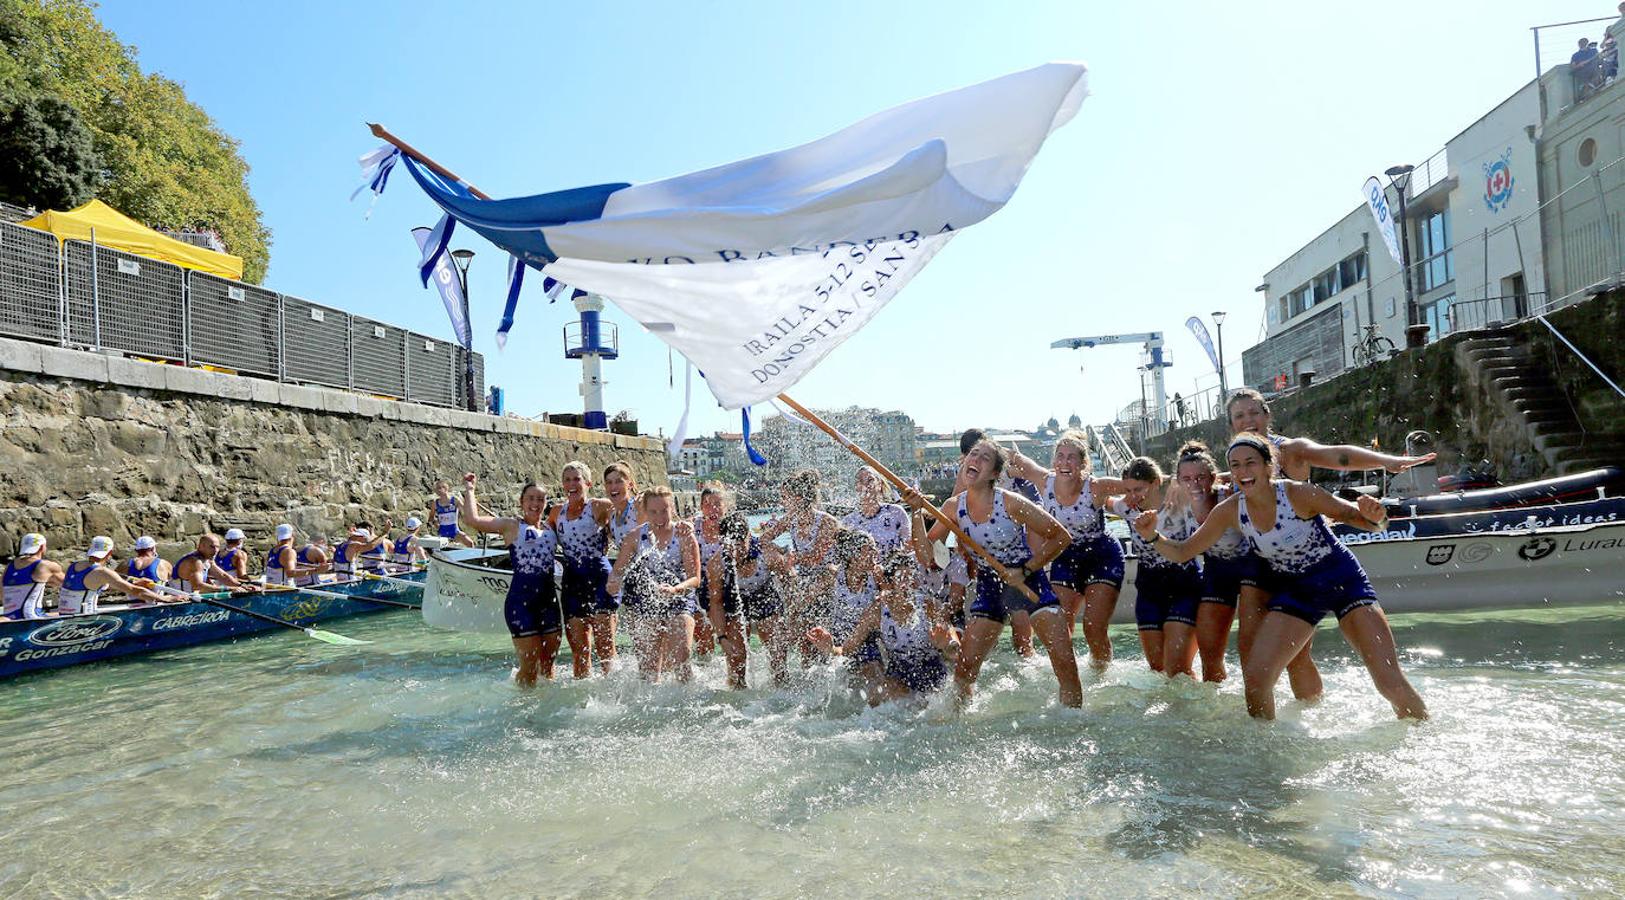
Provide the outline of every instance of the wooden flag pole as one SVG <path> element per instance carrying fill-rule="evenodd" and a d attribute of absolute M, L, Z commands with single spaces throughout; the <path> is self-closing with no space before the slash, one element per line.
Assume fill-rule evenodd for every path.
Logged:
<path fill-rule="evenodd" d="M 864 462 L 901 492 L 915 490 L 869 453 L 846 437 L 840 431 L 816 414 L 782 392 L 777 398 Z M 1022 591 L 1029 598 L 1036 602 L 1039 598 L 1018 574 L 1013 572 L 1000 562 L 987 550 L 968 536 L 953 517 L 946 516 L 936 504 L 926 504 L 925 510 L 955 535 L 960 545 L 968 549 L 979 557 L 1006 582 Z"/>
<path fill-rule="evenodd" d="M 472 195 L 479 199 L 488 200 L 492 198 L 432 159 L 428 157 L 409 144 L 395 136 L 378 123 L 367 123 L 373 135 L 396 147 L 405 155 L 410 157 L 442 177 L 464 185 Z"/>

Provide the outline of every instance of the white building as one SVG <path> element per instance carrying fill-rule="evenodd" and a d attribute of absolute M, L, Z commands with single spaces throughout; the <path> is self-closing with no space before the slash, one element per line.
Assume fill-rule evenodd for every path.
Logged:
<path fill-rule="evenodd" d="M 740 433 L 719 433 L 712 436 L 686 439 L 679 450 L 679 463 L 682 470 L 693 474 L 695 478 L 703 480 L 728 471 L 736 472 L 744 470 L 747 466 Z"/>
<path fill-rule="evenodd" d="M 1454 331 L 1527 315 L 1530 293 L 1545 286 L 1535 136 L 1540 120 L 1539 90 L 1533 80 L 1453 138 L 1436 155 L 1416 165 L 1407 184 L 1405 226 L 1409 238 L 1416 323 L 1428 326 L 1427 340 L 1435 340 Z M 1265 275 L 1260 287 L 1266 306 L 1266 339 L 1243 353 L 1244 383 L 1267 391 L 1296 384 L 1306 372 L 1321 380 L 1352 366 L 1353 350 L 1365 327 L 1373 325 L 1399 348 L 1406 346 L 1406 289 L 1400 265 L 1391 257 L 1359 190 L 1368 173 L 1347 173 L 1350 195 L 1359 205 Z M 1399 207 L 1397 191 L 1389 188 L 1389 200 L 1397 216 Z"/>

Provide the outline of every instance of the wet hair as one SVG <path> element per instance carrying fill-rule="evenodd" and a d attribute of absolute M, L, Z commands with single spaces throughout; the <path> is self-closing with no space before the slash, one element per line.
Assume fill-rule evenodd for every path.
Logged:
<path fill-rule="evenodd" d="M 983 438 L 975 443 L 966 454 L 979 448 L 985 446 L 993 451 L 994 459 L 994 475 L 996 479 L 1002 473 L 1007 461 L 1007 453 L 1002 447 L 990 440 Z"/>
<path fill-rule="evenodd" d="M 1257 403 L 1266 416 L 1272 416 L 1268 403 L 1260 392 L 1252 388 L 1242 387 L 1232 392 L 1226 403 L 1226 420 L 1230 419 L 1235 404 L 1239 401 L 1252 401 Z"/>
<path fill-rule="evenodd" d="M 724 540 L 748 539 L 750 532 L 747 518 L 743 512 L 734 511 L 725 515 L 719 523 L 719 532 Z"/>
<path fill-rule="evenodd" d="M 1204 442 L 1197 440 L 1190 440 L 1181 446 L 1176 457 L 1175 466 L 1176 476 L 1180 467 L 1187 463 L 1198 463 L 1202 465 L 1211 473 L 1216 474 L 1219 468 L 1209 448 Z"/>
<path fill-rule="evenodd" d="M 986 439 L 986 432 L 978 428 L 971 428 L 962 433 L 959 442 L 961 456 L 967 455 L 977 444 Z"/>
<path fill-rule="evenodd" d="M 543 499 L 546 500 L 547 496 L 546 489 L 540 484 L 532 480 L 528 480 L 522 487 L 519 493 L 519 498 L 522 503 L 528 492 L 533 488 L 541 492 Z"/>
<path fill-rule="evenodd" d="M 1229 453 L 1238 447 L 1248 447 L 1253 449 L 1261 455 L 1265 463 L 1270 465 L 1274 465 L 1274 447 L 1265 437 L 1253 432 L 1245 432 L 1235 436 L 1227 448 L 1227 458 Z"/>
<path fill-rule="evenodd" d="M 611 474 L 618 472 L 629 487 L 635 486 L 635 480 L 632 468 L 630 463 L 624 460 L 617 460 L 606 467 L 603 471 L 603 478 L 606 482 Z"/>
<path fill-rule="evenodd" d="M 802 469 L 789 476 L 783 483 L 781 489 L 805 500 L 810 504 L 816 504 L 820 497 L 820 476 L 816 470 L 808 469 Z"/>
<path fill-rule="evenodd" d="M 1087 435 L 1083 431 L 1076 429 L 1068 429 L 1060 434 L 1056 442 L 1055 448 L 1059 449 L 1062 445 L 1071 447 L 1079 454 L 1084 473 L 1091 472 L 1091 461 L 1089 452 Z"/>
<path fill-rule="evenodd" d="M 568 462 L 562 467 L 561 473 L 567 473 L 573 470 L 578 472 L 581 479 L 585 484 L 590 486 L 593 482 L 591 470 L 586 463 L 577 460 Z"/>
<path fill-rule="evenodd" d="M 873 538 L 865 531 L 843 527 L 837 531 L 831 555 L 835 563 L 843 566 L 851 562 L 865 549 L 872 549 L 875 545 Z"/>
<path fill-rule="evenodd" d="M 645 489 L 639 496 L 638 501 L 639 506 L 646 509 L 650 500 L 662 497 L 674 502 L 674 496 L 670 487 L 665 485 L 656 485 Z"/>
<path fill-rule="evenodd" d="M 1149 457 L 1142 456 L 1132 459 L 1124 468 L 1120 478 L 1155 484 L 1160 484 L 1165 477 L 1156 461 Z"/>

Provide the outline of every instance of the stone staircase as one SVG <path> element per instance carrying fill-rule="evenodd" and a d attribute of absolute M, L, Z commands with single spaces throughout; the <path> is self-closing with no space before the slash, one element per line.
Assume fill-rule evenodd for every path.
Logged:
<path fill-rule="evenodd" d="M 1494 424 L 1482 423 L 1479 429 L 1491 444 L 1498 440 L 1526 444 L 1544 460 L 1547 474 L 1563 475 L 1625 463 L 1625 440 L 1591 434 L 1577 418 L 1571 401 L 1550 374 L 1548 361 L 1539 357 L 1510 330 L 1486 331 L 1464 340 L 1456 349 L 1462 370 L 1492 408 L 1497 408 L 1505 419 Z"/>

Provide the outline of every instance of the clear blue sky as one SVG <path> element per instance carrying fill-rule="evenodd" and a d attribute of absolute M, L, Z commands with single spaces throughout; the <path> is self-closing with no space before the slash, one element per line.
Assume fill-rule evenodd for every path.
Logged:
<path fill-rule="evenodd" d="M 1103 421 L 1138 395 L 1134 348 L 1048 351 L 1055 337 L 1162 329 L 1171 339 L 1170 389 L 1187 391 L 1208 366 L 1182 324 L 1189 315 L 1227 309 L 1226 348 L 1232 360 L 1261 336 L 1260 275 L 1359 204 L 1362 180 L 1396 162 L 1420 162 L 1533 76 L 1530 25 L 1613 14 L 1611 2 L 1161 3 L 892 4 L 405 2 L 155 3 L 117 0 L 101 7 L 101 19 L 138 52 L 143 67 L 174 78 L 243 146 L 253 192 L 274 235 L 268 286 L 437 335 L 450 336 L 438 298 L 418 285 L 410 227 L 434 219 L 432 204 L 399 172 L 370 221 L 346 197 L 359 181 L 355 158 L 376 145 L 362 123 L 379 120 L 496 197 L 613 181 L 646 181 L 804 142 L 897 103 L 1060 58 L 1089 63 L 1093 94 L 1074 121 L 1051 138 L 1008 208 L 960 237 L 867 328 L 837 351 L 794 392 L 808 405 L 900 407 L 933 431 L 980 425 L 1029 428 L 1052 415 Z M 501 304 L 504 256 L 472 237 L 475 347 L 487 355 L 488 381 L 506 387 L 513 411 L 579 411 L 578 364 L 563 359 L 559 327 L 576 315 L 564 303 L 548 306 L 533 281 L 505 353 L 491 340 Z M 649 431 L 676 426 L 682 378 L 669 387 L 666 347 L 611 310 L 622 326 L 622 359 L 606 364 L 608 412 L 630 409 Z M 737 428 L 737 416 L 698 402 L 691 433 Z"/>

